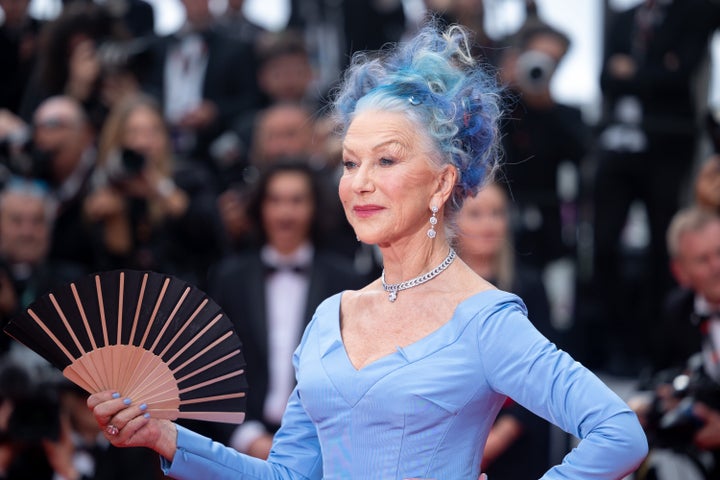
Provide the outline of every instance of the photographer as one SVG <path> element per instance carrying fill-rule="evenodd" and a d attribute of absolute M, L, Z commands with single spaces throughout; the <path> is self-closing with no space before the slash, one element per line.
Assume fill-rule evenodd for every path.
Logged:
<path fill-rule="evenodd" d="M 48 194 L 56 205 L 48 259 L 78 264 L 90 270 L 95 268 L 95 260 L 89 234 L 82 220 L 81 206 L 89 187 L 89 179 L 94 168 L 96 160 L 93 131 L 81 104 L 71 97 L 62 95 L 48 98 L 41 103 L 33 114 L 32 123 L 28 125 L 19 118 L 6 110 L 0 110 L 0 181 L 5 182 L 13 176 L 42 181 L 48 185 Z"/>
<path fill-rule="evenodd" d="M 680 451 L 692 458 L 698 459 L 709 453 L 713 464 L 704 466 L 709 472 L 707 478 L 718 478 L 720 469 L 720 355 L 720 290 L 720 216 L 713 211 L 694 206 L 679 211 L 672 219 L 667 235 L 667 244 L 671 259 L 671 270 L 680 287 L 668 297 L 654 343 L 654 366 L 659 372 L 653 397 L 646 402 L 633 401 L 647 431 L 653 447 Z"/>
<path fill-rule="evenodd" d="M 97 132 L 101 128 L 108 110 L 106 86 L 104 82 L 105 71 L 99 50 L 101 45 L 110 41 L 121 41 L 129 38 L 128 32 L 124 28 L 121 20 L 113 16 L 106 6 L 88 2 L 73 2 L 63 8 L 59 16 L 46 24 L 42 31 L 37 54 L 38 58 L 21 102 L 19 113 L 24 120 L 29 122 L 35 109 L 46 98 L 58 95 L 66 95 L 73 98 L 81 104 L 92 126 Z"/>
<path fill-rule="evenodd" d="M 98 168 L 92 180 L 93 190 L 84 204 L 84 213 L 95 234 L 95 244 L 101 258 L 100 267 L 104 269 L 125 268 L 160 270 L 175 274 L 198 284 L 204 282 L 207 266 L 222 252 L 221 229 L 215 206 L 215 197 L 209 173 L 198 165 L 185 160 L 180 163 L 174 158 L 166 125 L 155 101 L 149 97 L 139 95 L 125 98 L 111 112 L 99 140 Z"/>
<path fill-rule="evenodd" d="M 552 95 L 550 87 L 555 71 L 570 47 L 570 40 L 566 35 L 540 20 L 532 7 L 528 12 L 528 19 L 521 29 L 510 39 L 500 61 L 500 72 L 504 81 L 516 95 L 516 101 L 503 126 L 504 171 L 513 202 L 517 210 L 513 215 L 516 220 L 514 227 L 515 244 L 519 253 L 536 268 L 544 269 L 548 264 L 573 252 L 574 240 L 572 219 L 562 216 L 563 206 L 576 200 L 560 189 L 558 174 L 563 165 L 578 165 L 586 153 L 589 133 L 578 108 L 560 103 Z"/>

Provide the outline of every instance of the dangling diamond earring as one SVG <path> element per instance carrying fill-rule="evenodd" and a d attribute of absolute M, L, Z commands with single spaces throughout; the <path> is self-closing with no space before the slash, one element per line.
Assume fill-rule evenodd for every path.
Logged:
<path fill-rule="evenodd" d="M 435 229 L 435 225 L 436 225 L 438 221 L 436 215 L 438 211 L 438 207 L 436 206 L 432 206 L 431 208 L 432 214 L 429 221 L 430 221 L 430 229 L 427 231 L 427 235 L 430 239 L 434 239 L 436 237 L 437 233 Z"/>

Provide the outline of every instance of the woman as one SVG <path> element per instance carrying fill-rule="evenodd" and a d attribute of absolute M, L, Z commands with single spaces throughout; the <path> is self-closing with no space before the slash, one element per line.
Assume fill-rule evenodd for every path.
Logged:
<path fill-rule="evenodd" d="M 479 275 L 501 289 L 515 294 L 521 298 L 531 314 L 529 318 L 537 329 L 550 340 L 556 342 L 558 334 L 551 323 L 549 302 L 540 272 L 531 266 L 524 263 L 515 254 L 512 236 L 509 202 L 506 190 L 499 183 L 491 182 L 484 186 L 476 195 L 467 198 L 457 216 L 457 251 L 462 260 Z"/>
<path fill-rule="evenodd" d="M 550 321 L 550 307 L 541 276 L 535 269 L 517 261 L 511 239 L 508 197 L 504 188 L 499 183 L 488 183 L 476 195 L 465 200 L 457 218 L 457 247 L 460 258 L 479 275 L 503 290 L 514 293 L 523 299 L 533 325 L 547 338 L 554 340 L 557 336 Z M 550 466 L 550 424 L 508 398 L 503 406 L 488 436 L 483 455 L 482 466 L 492 480 L 539 478 Z"/>
<path fill-rule="evenodd" d="M 495 288 L 456 257 L 446 230 L 466 196 L 473 194 L 493 168 L 498 116 L 497 95 L 484 72 L 474 65 L 464 31 L 456 26 L 442 34 L 430 25 L 407 44 L 376 57 L 357 57 L 335 102 L 346 129 L 343 150 L 345 170 L 338 189 L 346 214 L 360 241 L 379 245 L 384 259 L 384 275 L 362 289 L 335 294 L 318 307 L 293 358 L 297 380 L 267 462 L 243 456 L 167 422 L 145 417 L 141 408 L 116 392 L 94 394 L 88 402 L 109 440 L 117 445 L 144 445 L 159 451 L 167 474 L 177 478 L 209 478 L 244 474 L 249 478 L 396 478 L 477 479 L 483 443 L 507 395 L 582 439 L 577 448 L 543 478 L 620 478 L 635 469 L 647 453 L 647 442 L 633 411 L 595 376 L 539 334 L 529 322 L 521 300 Z"/>
<path fill-rule="evenodd" d="M 98 255 L 103 269 L 117 268 L 156 269 L 171 272 L 198 284 L 205 278 L 208 265 L 218 258 L 221 248 L 221 228 L 215 205 L 214 192 L 209 174 L 197 165 L 189 162 L 176 163 L 165 123 L 156 102 L 151 98 L 143 95 L 127 96 L 112 111 L 100 135 L 97 167 L 93 178 L 94 190 L 85 201 L 84 212 L 88 221 L 96 227 Z"/>
<path fill-rule="evenodd" d="M 133 75 L 109 75 L 101 57 L 100 45 L 104 43 L 123 42 L 130 39 L 129 33 L 118 19 L 114 17 L 106 7 L 87 2 L 74 2 L 64 7 L 62 13 L 55 19 L 47 24 L 42 31 L 38 51 L 38 60 L 29 85 L 26 89 L 20 107 L 20 117 L 29 122 L 38 106 L 47 98 L 62 94 L 70 96 L 81 103 L 92 125 L 97 131 L 101 129 L 114 97 L 124 91 L 139 91 L 137 80 Z M 108 84 L 108 80 L 113 80 L 113 85 Z"/>
<path fill-rule="evenodd" d="M 241 451 L 263 459 L 268 457 L 274 432 L 279 428 L 287 399 L 296 383 L 291 361 L 293 352 L 316 308 L 327 297 L 337 292 L 362 287 L 370 278 L 356 272 L 351 260 L 329 251 L 323 243 L 328 239 L 320 220 L 324 213 L 320 186 L 316 175 L 305 160 L 275 163 L 261 174 L 249 203 L 249 213 L 260 237 L 257 245 L 225 258 L 211 271 L 208 293 L 232 320 L 243 343 L 243 355 L 248 365 L 247 380 L 253 393 L 248 399 L 245 422 L 236 429 L 231 438 L 231 445 Z"/>

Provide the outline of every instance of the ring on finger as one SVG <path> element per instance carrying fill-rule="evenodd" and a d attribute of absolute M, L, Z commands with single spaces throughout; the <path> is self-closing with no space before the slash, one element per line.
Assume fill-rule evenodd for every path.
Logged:
<path fill-rule="evenodd" d="M 119 432 L 119 431 L 118 427 L 112 424 L 108 424 L 105 430 L 108 435 L 113 436 L 117 435 Z"/>

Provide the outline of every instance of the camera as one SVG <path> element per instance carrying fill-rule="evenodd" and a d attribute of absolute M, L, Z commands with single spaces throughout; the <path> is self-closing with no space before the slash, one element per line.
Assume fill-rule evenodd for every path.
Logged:
<path fill-rule="evenodd" d="M 120 148 L 111 151 L 107 158 L 105 173 L 108 183 L 115 184 L 120 184 L 127 180 L 140 175 L 145 167 L 147 161 L 145 156 L 135 150 L 127 148 Z"/>
<path fill-rule="evenodd" d="M 671 386 L 672 395 L 679 403 L 669 411 L 664 408 L 662 399 L 655 397 L 651 414 L 649 420 L 653 443 L 658 446 L 674 448 L 692 445 L 694 435 L 703 425 L 702 420 L 696 417 L 693 412 L 693 408 L 696 402 L 701 402 L 716 410 L 720 410 L 720 386 L 704 372 L 702 354 L 695 354 L 688 362 L 686 369 L 681 372 L 673 371 L 661 372 L 656 380 L 656 384 L 667 384 Z"/>
<path fill-rule="evenodd" d="M 31 177 L 44 180 L 50 180 L 52 175 L 52 162 L 53 156 L 52 152 L 41 149 L 36 146 L 33 141 L 31 132 L 27 130 L 11 137 L 7 137 L 0 139 L 0 165 L 4 168 L 6 175 L 17 175 L 27 177 Z"/>
<path fill-rule="evenodd" d="M 152 65 L 153 59 L 153 52 L 151 46 L 151 39 L 142 37 L 134 39 L 122 41 L 106 41 L 98 45 L 97 50 L 97 57 L 103 71 L 110 74 L 117 73 L 129 72 L 136 75 L 140 75 L 144 72 Z"/>
<path fill-rule="evenodd" d="M 556 61 L 549 55 L 539 51 L 531 50 L 527 50 L 518 56 L 516 63 L 516 81 L 519 87 L 523 90 L 530 93 L 541 93 L 548 87 L 553 74 L 557 66 Z"/>

